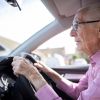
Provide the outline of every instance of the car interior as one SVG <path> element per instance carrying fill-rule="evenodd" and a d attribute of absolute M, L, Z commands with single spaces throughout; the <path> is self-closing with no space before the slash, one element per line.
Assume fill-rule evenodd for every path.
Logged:
<path fill-rule="evenodd" d="M 21 44 L 11 52 L 8 54 L 4 56 L 0 56 L 0 96 L 0 100 L 39 100 L 35 97 L 34 92 L 35 94 L 35 89 L 33 85 L 23 76 L 16 77 L 13 73 L 11 64 L 14 56 L 22 56 L 29 60 L 33 63 L 37 62 L 40 58 L 39 59 L 39 55 L 33 55 L 32 52 L 33 52 L 41 45 L 51 38 L 70 28 L 72 26 L 72 22 L 75 14 L 79 8 L 94 4 L 95 3 L 100 3 L 100 0 L 41 0 L 41 1 L 48 11 L 54 16 L 55 20 L 34 34 Z M 70 81 L 77 82 L 78 82 L 81 77 L 88 69 L 89 64 L 81 66 L 74 65 L 71 65 L 71 67 L 63 67 L 63 66 L 60 68 L 52 68 L 60 74 L 67 77 Z M 45 73 L 41 72 L 41 73 L 46 80 L 57 93 L 63 100 L 74 100 L 56 87 L 56 85 Z M 19 3 L 19 0 L 4 0 L 6 3 L 14 7 L 15 8 L 16 6 L 18 10 L 21 11 L 22 11 L 22 9 Z M 70 66 L 68 65 L 67 65 L 65 66 Z M 28 0 L 24 0 L 26 1 Z M 22 54 L 23 52 L 23 56 Z"/>

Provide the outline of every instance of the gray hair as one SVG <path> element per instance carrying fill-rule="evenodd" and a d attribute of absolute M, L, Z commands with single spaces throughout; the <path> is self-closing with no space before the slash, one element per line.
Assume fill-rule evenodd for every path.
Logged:
<path fill-rule="evenodd" d="M 100 20 L 100 3 L 98 4 L 94 4 L 87 7 L 82 8 L 77 11 L 78 14 L 79 12 L 82 16 L 84 20 L 85 19 L 87 18 L 88 22 L 90 20 Z"/>

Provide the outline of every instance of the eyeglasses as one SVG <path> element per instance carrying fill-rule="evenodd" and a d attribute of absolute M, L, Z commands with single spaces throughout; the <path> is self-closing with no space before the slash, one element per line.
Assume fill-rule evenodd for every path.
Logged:
<path fill-rule="evenodd" d="M 79 24 L 85 24 L 90 23 L 99 22 L 100 20 L 96 20 L 94 21 L 89 21 L 83 22 L 73 21 L 73 25 L 72 25 L 74 30 L 77 31 Z"/>

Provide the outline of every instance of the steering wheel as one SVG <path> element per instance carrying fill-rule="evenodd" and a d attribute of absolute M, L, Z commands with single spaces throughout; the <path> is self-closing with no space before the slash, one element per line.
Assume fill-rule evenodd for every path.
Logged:
<path fill-rule="evenodd" d="M 66 100 L 66 98 L 69 100 L 73 100 L 70 96 L 64 93 L 64 92 L 57 88 L 55 82 L 48 76 L 43 72 L 42 71 L 40 72 L 44 78 L 48 83 L 56 92 L 63 100 Z M 33 63 L 33 64 L 37 62 L 35 59 L 35 58 L 32 54 L 26 53 L 25 53 L 24 57 Z"/>
<path fill-rule="evenodd" d="M 38 100 L 35 95 L 34 89 L 34 85 L 33 87 L 32 85 L 25 77 L 21 75 L 18 77 L 16 77 L 13 73 L 12 67 L 11 64 L 13 60 L 13 57 L 1 56 L 0 59 L 0 82 L 2 82 L 3 86 L 2 87 L 0 83 L 0 99 L 1 100 Z"/>
<path fill-rule="evenodd" d="M 2 58 L 1 56 L 0 65 L 0 70 L 2 70 L 2 73 L 6 73 L 8 77 L 9 77 L 14 81 L 14 85 L 10 84 L 12 86 L 7 86 L 9 87 L 7 92 L 6 95 L 3 100 L 8 100 L 9 97 L 9 100 L 38 100 L 35 96 L 35 91 L 34 93 L 35 89 L 34 87 L 24 76 L 20 75 L 21 76 L 17 77 L 13 74 L 13 72 L 11 64 L 13 60 L 13 57 L 4 57 Z M 52 86 L 52 87 L 56 92 L 63 100 L 67 98 L 68 100 L 72 100 L 72 98 L 71 98 L 62 91 L 57 88 L 55 82 L 44 73 L 42 72 L 40 72 L 44 78 L 48 83 L 48 84 Z M 37 62 L 33 56 L 34 55 L 28 54 L 30 53 L 26 53 L 25 52 L 24 57 L 29 60 L 33 63 L 36 63 Z"/>

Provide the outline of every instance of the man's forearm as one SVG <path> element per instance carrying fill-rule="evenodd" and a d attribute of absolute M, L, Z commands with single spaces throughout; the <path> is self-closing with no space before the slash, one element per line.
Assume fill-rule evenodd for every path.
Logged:
<path fill-rule="evenodd" d="M 34 79 L 34 76 L 32 76 L 29 78 L 31 82 L 34 86 L 37 92 L 41 87 L 42 87 L 48 83 L 45 81 L 46 80 L 41 77 L 36 78 L 38 79 Z"/>
<path fill-rule="evenodd" d="M 48 83 L 46 81 L 39 72 L 36 72 L 35 76 L 34 73 L 34 69 L 31 69 L 29 73 L 28 73 L 26 77 L 34 86 L 37 91 L 46 84 Z"/>
<path fill-rule="evenodd" d="M 50 68 L 49 68 L 45 71 L 45 75 L 46 74 L 56 83 L 62 79 L 61 75 L 52 69 Z"/>

